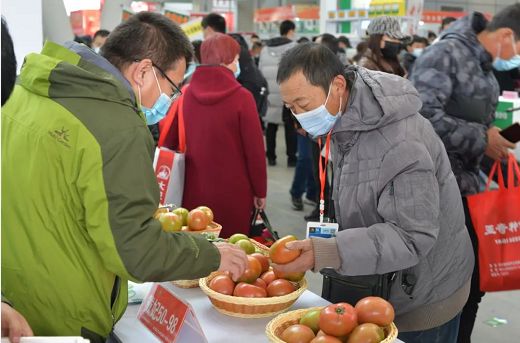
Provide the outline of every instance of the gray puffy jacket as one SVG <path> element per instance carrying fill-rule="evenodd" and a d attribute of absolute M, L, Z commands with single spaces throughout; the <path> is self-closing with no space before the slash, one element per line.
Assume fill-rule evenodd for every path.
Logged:
<path fill-rule="evenodd" d="M 269 40 L 263 49 L 260 56 L 259 68 L 268 82 L 268 88 L 270 92 L 268 96 L 268 100 L 269 104 L 265 118 L 266 123 L 283 124 L 282 113 L 284 105 L 282 97 L 280 93 L 276 78 L 278 70 L 278 65 L 283 54 L 288 50 L 298 44 L 285 37 L 277 37 Z"/>
<path fill-rule="evenodd" d="M 400 77 L 355 66 L 346 68 L 348 78 L 355 79 L 345 113 L 341 117 L 333 129 L 334 155 L 333 163 L 335 174 L 333 196 L 337 220 L 340 228 L 336 241 L 341 263 L 337 273 L 350 276 L 380 274 L 398 271 L 396 282 L 392 285 L 390 301 L 395 307 L 398 318 L 419 309 L 427 311 L 422 317 L 428 317 L 427 322 L 409 329 L 403 324 L 402 330 L 421 330 L 440 325 L 454 317 L 463 307 L 467 299 L 467 292 L 448 304 L 440 306 L 445 313 L 438 317 L 439 308 L 426 306 L 448 299 L 468 284 L 472 273 L 474 260 L 470 238 L 466 228 L 461 196 L 443 144 L 433 129 L 429 121 L 419 114 L 421 103 L 419 95 L 411 83 Z M 417 278 L 417 283 L 410 297 L 401 288 L 403 274 L 412 274 Z M 321 254 L 319 245 L 315 254 Z"/>

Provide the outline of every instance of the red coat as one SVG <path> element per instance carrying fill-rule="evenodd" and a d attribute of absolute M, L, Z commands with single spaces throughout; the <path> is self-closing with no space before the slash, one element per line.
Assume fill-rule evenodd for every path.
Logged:
<path fill-rule="evenodd" d="M 208 206 L 214 211 L 215 221 L 224 227 L 220 237 L 227 238 L 235 233 L 249 234 L 251 214 L 254 196 L 265 198 L 267 191 L 267 177 L 265 151 L 262 131 L 254 99 L 251 93 L 238 83 L 229 69 L 219 66 L 199 66 L 193 75 L 191 81 L 184 94 L 184 115 L 186 138 L 186 170 L 183 206 L 190 210 L 201 205 Z M 178 148 L 178 138 L 177 119 L 165 138 L 164 146 L 174 150 Z"/>

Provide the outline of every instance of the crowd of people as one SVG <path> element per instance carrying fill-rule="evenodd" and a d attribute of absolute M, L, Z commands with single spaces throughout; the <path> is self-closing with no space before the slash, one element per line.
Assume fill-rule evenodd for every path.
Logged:
<path fill-rule="evenodd" d="M 255 34 L 248 43 L 241 34 L 226 34 L 226 19 L 212 12 L 202 20 L 204 40 L 191 42 L 181 28 L 163 15 L 147 12 L 135 14 L 110 32 L 100 29 L 93 38 L 82 36 L 62 45 L 46 41 L 41 53 L 27 55 L 15 87 L 16 61 L 6 22 L 2 21 L 2 330 L 14 337 L 37 335 L 81 335 L 97 343 L 110 338 L 127 305 L 127 281 L 167 281 L 203 277 L 216 270 L 229 270 L 235 281 L 247 268 L 247 258 L 242 248 L 226 243 L 210 243 L 203 236 L 162 231 L 160 222 L 152 218 L 159 205 L 159 186 L 152 166 L 156 147 L 177 151 L 185 136 L 186 162 L 183 207 L 194 208 L 202 204 L 212 208 L 226 238 L 236 233 L 249 234 L 252 211 L 266 208 L 268 166 L 277 167 L 277 128 L 283 124 L 288 167 L 295 167 L 288 197 L 294 210 L 303 212 L 304 200 L 314 208 L 304 219 L 314 221 L 320 220 L 320 200 L 324 203 L 325 217 L 338 223 L 341 231 L 331 239 L 313 238 L 289 244 L 288 249 L 303 249 L 300 258 L 279 267 L 282 272 L 334 269 L 333 282 L 361 283 L 361 276 L 390 275 L 389 299 L 396 309 L 399 338 L 408 343 L 435 341 L 469 343 L 480 301 L 478 245 L 466 198 L 479 192 L 479 174 L 495 161 L 502 162 L 516 145 L 502 137 L 493 123 L 500 91 L 514 89 L 520 66 L 520 3 L 498 12 L 490 22 L 478 11 L 461 19 L 445 18 L 439 36 L 420 37 L 404 34 L 395 18 L 384 16 L 373 19 L 367 29 L 368 38 L 353 48 L 348 38 L 325 34 L 310 39 L 299 36 L 294 21 L 282 21 L 279 36 L 263 41 Z M 322 154 L 321 139 L 329 137 L 332 145 L 331 162 Z M 319 166 L 329 164 L 334 172 L 323 175 Z M 498 85 L 499 76 L 511 82 Z"/>

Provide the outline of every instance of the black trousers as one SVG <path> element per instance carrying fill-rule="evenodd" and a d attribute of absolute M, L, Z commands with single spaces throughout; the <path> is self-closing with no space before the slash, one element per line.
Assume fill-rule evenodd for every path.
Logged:
<path fill-rule="evenodd" d="M 466 225 L 471 239 L 475 256 L 475 264 L 471 281 L 471 288 L 469 298 L 463 309 L 460 321 L 457 343 L 471 343 L 471 336 L 475 323 L 480 302 L 485 293 L 480 291 L 480 276 L 479 271 L 478 248 L 478 239 L 471 219 L 467 199 L 463 196 L 463 204 L 466 221 Z"/>
<path fill-rule="evenodd" d="M 311 149 L 313 175 L 315 179 L 318 190 L 318 199 L 321 194 L 321 185 L 319 171 L 319 159 L 321 158 L 324 164 L 326 159 L 321 156 L 321 150 L 318 143 L 313 140 L 311 144 L 312 144 L 312 151 Z M 328 176 L 328 173 L 326 173 L 324 192 L 325 207 L 325 211 L 324 216 L 328 217 L 330 210 L 330 188 Z M 319 211 L 319 200 L 318 202 L 317 210 Z"/>
<path fill-rule="evenodd" d="M 286 152 L 289 161 L 290 160 L 296 162 L 297 158 L 296 156 L 297 150 L 297 141 L 296 132 L 293 121 L 287 121 L 283 124 L 285 130 Z M 268 123 L 266 131 L 266 144 L 267 146 L 266 155 L 269 160 L 276 160 L 276 137 L 279 124 Z"/>

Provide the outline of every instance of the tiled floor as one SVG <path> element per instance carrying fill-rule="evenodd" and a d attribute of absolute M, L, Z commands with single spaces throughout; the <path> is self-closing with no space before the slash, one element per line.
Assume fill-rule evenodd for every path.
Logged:
<path fill-rule="evenodd" d="M 278 159 L 278 166 L 268 168 L 268 194 L 266 211 L 271 223 L 281 236 L 291 234 L 301 238 L 305 237 L 306 224 L 302 216 L 311 211 L 312 207 L 306 204 L 304 212 L 292 211 L 289 191 L 291 186 L 295 168 L 287 168 L 286 164 L 285 147 L 282 130 L 279 134 L 277 151 Z M 484 298 L 479 312 L 472 339 L 472 343 L 520 343 L 520 291 L 487 294 Z M 322 282 L 320 274 L 315 274 L 308 272 L 306 276 L 309 282 L 309 290 L 321 295 Z M 509 324 L 498 327 L 491 327 L 482 322 L 494 317 L 509 319 Z"/>

